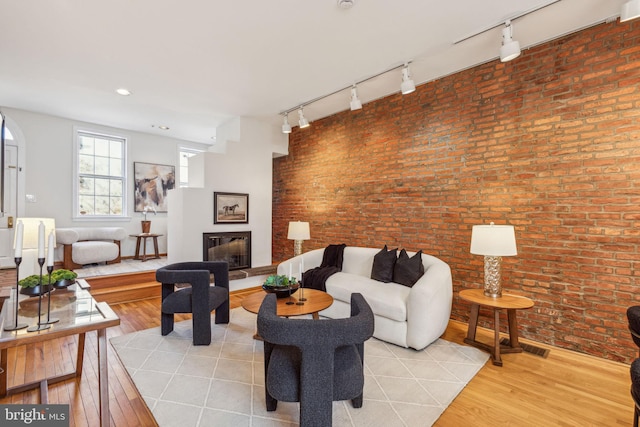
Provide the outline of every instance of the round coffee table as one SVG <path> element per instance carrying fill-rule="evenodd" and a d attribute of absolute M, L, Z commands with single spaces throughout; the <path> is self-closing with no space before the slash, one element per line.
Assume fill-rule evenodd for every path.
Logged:
<path fill-rule="evenodd" d="M 332 296 L 325 292 L 313 289 L 300 289 L 290 297 L 277 299 L 277 315 L 283 317 L 298 316 L 312 314 L 314 319 L 319 319 L 318 312 L 327 308 L 334 302 Z M 257 315 L 263 300 L 268 293 L 261 291 L 250 295 L 242 299 L 241 304 L 243 308 Z M 302 296 L 303 291 L 305 300 L 302 305 L 297 304 Z M 295 304 L 287 304 L 290 301 Z"/>

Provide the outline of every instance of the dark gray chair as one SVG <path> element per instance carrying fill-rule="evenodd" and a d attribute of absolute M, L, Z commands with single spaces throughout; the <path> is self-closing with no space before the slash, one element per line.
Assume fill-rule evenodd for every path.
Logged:
<path fill-rule="evenodd" d="M 632 362 L 630 369 L 631 379 L 632 382 L 631 387 L 631 393 L 634 403 L 634 417 L 633 426 L 638 427 L 638 420 L 640 416 L 640 359 L 637 359 Z"/>
<path fill-rule="evenodd" d="M 193 345 L 209 345 L 211 341 L 211 311 L 215 309 L 215 323 L 229 323 L 230 310 L 229 305 L 229 284 L 228 263 L 223 261 L 210 261 L 206 262 L 187 262 L 171 264 L 156 270 L 156 280 L 162 284 L 161 327 L 161 332 L 163 336 L 174 330 L 174 313 L 192 313 Z M 215 285 L 211 287 L 210 280 L 210 274 L 214 274 Z M 187 284 L 192 286 L 176 288 L 175 284 Z"/>
<path fill-rule="evenodd" d="M 640 306 L 636 305 L 637 306 L 632 306 L 627 309 L 627 313 L 628 325 L 632 338 L 634 342 L 639 348 L 639 356 L 640 354 Z"/>
<path fill-rule="evenodd" d="M 342 319 L 290 319 L 276 316 L 276 296 L 272 294 L 266 296 L 259 310 L 257 321 L 258 334 L 264 339 L 265 391 L 267 412 L 276 410 L 278 400 L 292 402 L 300 402 L 300 427 L 324 427 L 332 425 L 332 402 L 351 399 L 354 408 L 359 408 L 363 405 L 364 367 L 364 342 L 372 336 L 374 328 L 374 317 L 371 309 L 361 294 L 355 292 L 351 297 L 351 317 Z"/>

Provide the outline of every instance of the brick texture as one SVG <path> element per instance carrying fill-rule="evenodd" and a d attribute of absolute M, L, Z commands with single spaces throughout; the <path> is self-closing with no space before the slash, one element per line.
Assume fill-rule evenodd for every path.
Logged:
<path fill-rule="evenodd" d="M 640 22 L 603 24 L 522 52 L 522 56 L 507 64 L 495 61 L 419 86 L 412 95 L 396 94 L 365 105 L 362 110 L 344 112 L 313 122 L 309 129 L 295 129 L 290 136 L 289 155 L 274 160 L 273 205 L 273 262 L 291 257 L 293 244 L 286 237 L 289 220 L 310 221 L 312 240 L 304 242 L 304 251 L 336 243 L 369 247 L 396 246 L 436 255 L 452 267 L 454 292 L 452 319 L 468 321 L 469 306 L 454 295 L 462 289 L 482 287 L 483 258 L 469 253 L 471 225 L 493 223 L 515 225 L 519 255 L 503 259 L 503 282 L 505 291 L 530 297 L 536 302 L 533 309 L 518 312 L 521 337 L 613 360 L 629 362 L 637 353 L 628 333 L 625 311 L 629 305 L 640 304 L 637 282 L 640 271 Z"/>

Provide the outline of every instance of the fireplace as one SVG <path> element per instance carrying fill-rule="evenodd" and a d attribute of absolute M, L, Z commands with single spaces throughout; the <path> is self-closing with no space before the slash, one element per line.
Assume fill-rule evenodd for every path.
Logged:
<path fill-rule="evenodd" d="M 229 270 L 238 270 L 251 268 L 251 231 L 245 232 L 229 232 L 203 233 L 203 261 L 227 261 L 229 265 Z"/>

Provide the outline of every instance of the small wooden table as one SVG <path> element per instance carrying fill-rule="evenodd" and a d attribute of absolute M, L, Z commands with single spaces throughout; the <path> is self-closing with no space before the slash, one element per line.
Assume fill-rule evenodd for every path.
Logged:
<path fill-rule="evenodd" d="M 283 317 L 298 316 L 311 314 L 314 319 L 319 319 L 318 312 L 327 308 L 333 303 L 333 297 L 327 293 L 319 290 L 311 289 L 300 289 L 290 297 L 277 299 L 277 315 Z M 242 299 L 241 304 L 243 308 L 252 313 L 257 314 L 263 301 L 267 294 L 264 290 L 252 294 Z M 301 305 L 296 304 L 302 296 L 301 291 L 307 300 Z M 253 339 L 261 339 L 256 332 Z M 295 302 L 293 304 L 285 304 L 289 301 Z"/>
<path fill-rule="evenodd" d="M 521 296 L 506 294 L 496 298 L 485 296 L 483 289 L 467 289 L 459 292 L 459 297 L 472 303 L 467 337 L 464 340 L 465 343 L 481 349 L 490 352 L 492 356 L 492 363 L 497 366 L 502 366 L 501 353 L 519 353 L 523 351 L 518 340 L 518 335 L 516 315 L 516 310 L 521 309 L 527 309 L 533 307 L 534 303 L 531 299 Z M 476 341 L 476 332 L 480 306 L 491 308 L 494 312 L 494 342 L 492 346 Z M 499 322 L 500 310 L 506 309 L 508 317 L 509 341 L 509 346 L 500 344 L 500 327 Z"/>
<path fill-rule="evenodd" d="M 158 243 L 157 238 L 163 234 L 145 233 L 141 233 L 134 235 L 130 235 L 130 237 L 136 237 L 137 241 L 134 259 L 136 260 L 140 260 L 143 262 L 149 259 L 156 259 L 160 258 L 159 254 Z M 146 244 L 148 238 L 152 238 L 154 246 L 154 257 L 147 257 L 146 252 Z M 140 256 L 140 250 L 141 246 L 143 253 L 141 258 Z M 144 243 L 141 245 L 141 241 Z"/>
<path fill-rule="evenodd" d="M 1 310 L 0 335 L 0 398 L 36 388 L 40 388 L 40 404 L 47 404 L 48 396 L 48 385 L 79 377 L 82 373 L 86 332 L 97 331 L 97 362 L 95 368 L 98 373 L 97 391 L 100 416 L 100 426 L 110 426 L 107 348 L 106 328 L 120 324 L 120 320 L 106 302 L 96 302 L 89 292 L 89 287 L 85 280 L 79 278 L 76 283 L 65 289 L 56 289 L 50 293 L 51 317 L 60 319 L 57 323 L 52 323 L 51 328 L 29 333 L 27 329 L 12 330 L 6 331 L 3 327 L 15 325 L 15 303 L 13 298 L 8 299 Z M 29 344 L 45 342 L 70 335 L 79 335 L 75 371 L 53 376 L 21 385 L 8 386 L 8 368 L 7 349 Z M 19 295 L 18 324 L 25 323 L 31 326 L 38 323 L 38 297 L 31 298 Z M 42 302 L 44 314 L 42 321 L 46 321 L 48 300 L 49 296 L 45 295 Z M 12 371 L 18 368 L 11 367 Z"/>

